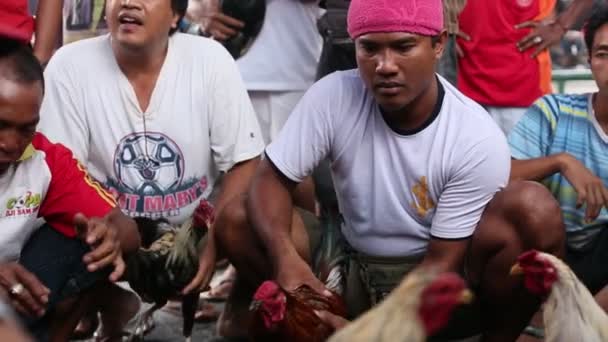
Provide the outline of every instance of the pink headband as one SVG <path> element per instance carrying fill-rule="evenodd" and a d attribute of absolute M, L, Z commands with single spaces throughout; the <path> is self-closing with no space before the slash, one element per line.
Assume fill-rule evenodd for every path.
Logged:
<path fill-rule="evenodd" d="M 439 34 L 443 28 L 443 9 L 441 0 L 352 0 L 348 12 L 348 31 L 352 39 L 368 33 L 387 32 L 406 32 L 423 35 L 431 36 Z"/>

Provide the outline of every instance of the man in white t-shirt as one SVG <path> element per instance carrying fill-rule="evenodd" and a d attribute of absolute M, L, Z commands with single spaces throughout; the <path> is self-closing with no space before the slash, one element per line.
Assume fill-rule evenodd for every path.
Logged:
<path fill-rule="evenodd" d="M 129 215 L 167 219 L 176 225 L 190 217 L 200 200 L 210 195 L 221 172 L 225 174 L 215 204 L 219 217 L 225 202 L 246 190 L 264 145 L 257 121 L 237 67 L 228 52 L 218 43 L 210 39 L 174 32 L 187 4 L 186 0 L 118 0 L 109 2 L 106 15 L 111 34 L 66 45 L 57 52 L 46 69 L 47 93 L 42 108 L 41 130 L 52 140 L 60 142 L 71 148 L 76 156 L 86 164 L 92 176 L 101 182 L 114 193 L 121 208 Z M 214 238 L 203 251 L 197 276 L 184 292 L 197 290 L 208 282 L 215 264 Z"/>
<path fill-rule="evenodd" d="M 343 218 L 342 232 L 351 250 L 349 274 L 366 274 L 355 280 L 349 278 L 344 295 L 351 317 L 357 316 L 397 285 L 401 277 L 388 276 L 377 283 L 374 275 L 400 259 L 403 266 L 397 273 L 404 274 L 416 267 L 434 266 L 442 271 L 462 272 L 473 290 L 478 290 L 479 318 L 459 321 L 444 332 L 449 337 L 482 332 L 486 341 L 514 341 L 538 307 L 538 301 L 524 290 L 520 279 L 509 277 L 509 268 L 525 249 L 534 248 L 558 254 L 563 252 L 564 237 L 559 208 L 549 192 L 539 185 L 528 183 L 507 184 L 510 170 L 510 152 L 504 136 L 482 108 L 435 74 L 435 64 L 441 55 L 446 36 L 443 26 L 441 0 L 394 0 L 389 3 L 382 0 L 351 0 L 348 17 L 348 31 L 356 43 L 358 70 L 334 73 L 315 84 L 301 100 L 278 137 L 267 148 L 245 203 L 234 202 L 233 211 L 241 210 L 241 225 L 235 224 L 217 234 L 218 242 L 236 267 L 243 286 L 235 291 L 253 291 L 264 279 L 275 279 L 284 290 L 291 291 L 305 284 L 323 295 L 328 292 L 311 271 L 309 245 L 301 221 L 292 211 L 292 193 L 297 183 L 310 174 L 319 161 L 328 156 Z M 232 311 L 221 324 L 220 331 L 225 335 L 240 335 L 247 320 L 235 295 L 227 305 Z M 345 321 L 324 311 L 319 317 L 337 328 Z M 355 296 L 353 292 L 357 287 L 365 290 Z M 453 331 L 454 326 L 466 331 Z"/>

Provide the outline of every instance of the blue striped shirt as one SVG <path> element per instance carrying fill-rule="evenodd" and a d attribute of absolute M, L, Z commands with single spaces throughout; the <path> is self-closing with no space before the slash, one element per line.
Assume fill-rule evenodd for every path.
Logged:
<path fill-rule="evenodd" d="M 592 96 L 588 94 L 573 95 L 557 94 L 543 96 L 531 106 L 510 134 L 508 139 L 511 149 L 512 157 L 516 159 L 529 159 L 538 158 L 565 152 L 571 155 L 584 164 L 592 173 L 600 178 L 608 185 L 608 136 L 601 128 L 594 116 L 591 102 Z M 608 212 L 606 208 L 602 208 L 600 215 L 594 222 L 585 222 L 585 206 L 576 209 L 577 194 L 567 179 L 557 172 L 547 178 L 543 182 L 558 200 L 562 210 L 569 238 L 576 233 L 581 233 L 605 226 L 608 221 Z"/>

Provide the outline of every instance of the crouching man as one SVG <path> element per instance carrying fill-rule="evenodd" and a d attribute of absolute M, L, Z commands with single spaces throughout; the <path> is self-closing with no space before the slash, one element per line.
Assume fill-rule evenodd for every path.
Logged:
<path fill-rule="evenodd" d="M 0 296 L 4 296 L 22 319 L 24 325 L 37 340 L 67 341 L 84 310 L 93 299 L 86 292 L 101 282 L 119 280 L 125 268 L 122 255 L 139 248 L 139 236 L 134 222 L 116 209 L 114 199 L 89 177 L 67 148 L 51 143 L 41 134 L 36 132 L 44 88 L 42 68 L 25 41 L 0 38 L 0 265 Z"/>
<path fill-rule="evenodd" d="M 443 26 L 441 1 L 394 0 L 390 2 L 375 0 L 352 0 L 349 8 L 348 30 L 356 45 L 357 70 L 337 72 L 321 80 L 310 89 L 296 108 L 278 138 L 269 145 L 245 202 L 236 202 L 217 221 L 228 220 L 217 233 L 218 243 L 237 269 L 239 278 L 219 324 L 220 334 L 233 336 L 246 334 L 246 307 L 254 290 L 264 279 L 274 279 L 288 292 L 304 284 L 323 294 L 325 287 L 314 275 L 310 266 L 310 243 L 300 217 L 293 211 L 292 196 L 296 184 L 309 175 L 319 162 L 328 156 L 343 219 L 342 232 L 352 251 L 349 275 L 345 297 L 352 318 L 366 310 L 399 283 L 403 275 L 417 267 L 434 265 L 439 270 L 461 272 L 477 294 L 476 317 L 462 320 L 457 326 L 463 331 L 444 331 L 445 336 L 454 337 L 482 332 L 486 341 L 514 341 L 541 303 L 523 289 L 520 279 L 509 277 L 509 269 L 522 251 L 534 248 L 559 255 L 563 254 L 564 232 L 559 207 L 548 191 L 540 185 L 524 182 L 507 185 L 510 169 L 510 155 L 508 145 L 500 130 L 484 110 L 434 73 L 436 62 L 441 57 L 446 36 Z M 402 266 L 387 288 L 376 288 L 375 271 L 397 262 Z M 336 317 L 330 317 L 327 322 L 335 325 Z"/>

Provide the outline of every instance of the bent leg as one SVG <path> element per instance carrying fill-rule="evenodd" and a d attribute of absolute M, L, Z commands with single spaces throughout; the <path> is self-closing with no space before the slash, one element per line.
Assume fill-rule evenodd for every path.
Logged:
<path fill-rule="evenodd" d="M 539 298 L 528 293 L 523 286 L 522 279 L 510 276 L 509 271 L 519 255 L 530 249 L 535 249 L 563 257 L 565 241 L 565 231 L 559 206 L 551 194 L 541 184 L 529 182 L 518 182 L 512 184 L 497 194 L 487 207 L 472 240 L 468 256 L 466 268 L 470 280 L 479 291 L 482 308 L 482 323 L 484 334 L 484 341 L 515 341 L 539 307 L 541 302 Z"/>
<path fill-rule="evenodd" d="M 46 315 L 40 319 L 21 317 L 27 328 L 38 340 L 49 338 L 53 340 L 67 340 L 84 312 L 82 308 L 87 306 L 75 299 L 81 299 L 83 294 L 96 284 L 106 279 L 110 272 L 106 271 L 88 272 L 82 260 L 83 256 L 91 249 L 81 240 L 65 237 L 48 225 L 44 225 L 36 231 L 28 241 L 21 252 L 20 263 L 37 277 L 51 292 L 49 298 Z"/>

